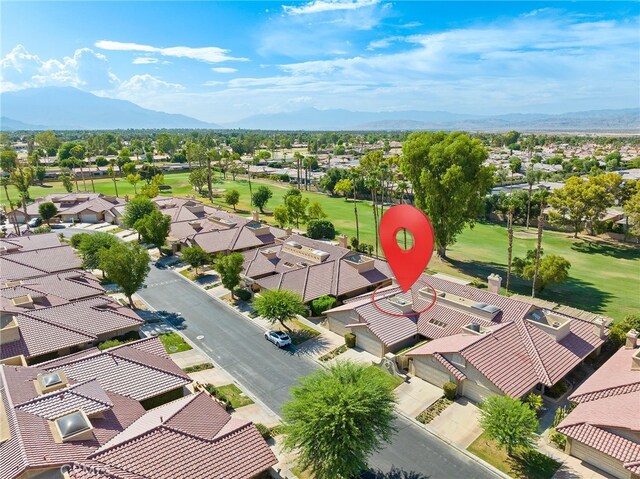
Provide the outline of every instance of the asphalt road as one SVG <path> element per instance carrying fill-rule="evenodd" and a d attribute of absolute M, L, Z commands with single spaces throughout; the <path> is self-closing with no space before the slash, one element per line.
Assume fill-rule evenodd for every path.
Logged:
<path fill-rule="evenodd" d="M 262 329 L 241 315 L 219 303 L 208 294 L 170 270 L 162 270 L 152 266 L 145 288 L 138 294 L 155 309 L 181 314 L 185 319 L 182 332 L 192 341 L 197 344 L 253 395 L 279 415 L 283 403 L 287 400 L 289 388 L 296 383 L 298 378 L 316 370 L 321 367 L 309 358 L 291 351 L 280 350 L 264 339 Z M 446 478 L 484 479 L 498 477 L 491 472 L 455 449 L 447 445 L 404 418 L 398 417 L 395 422 L 398 430 L 391 444 L 372 456 L 370 465 L 387 474 L 393 467 L 406 471 L 407 475 L 379 476 L 399 479 Z"/>

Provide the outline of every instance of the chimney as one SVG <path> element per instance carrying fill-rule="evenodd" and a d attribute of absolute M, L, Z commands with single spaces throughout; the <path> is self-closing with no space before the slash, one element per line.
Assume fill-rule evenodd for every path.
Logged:
<path fill-rule="evenodd" d="M 495 274 L 490 274 L 487 279 L 488 281 L 488 291 L 492 293 L 499 294 L 500 294 L 501 283 L 502 279 L 499 275 Z"/>
<path fill-rule="evenodd" d="M 632 329 L 626 334 L 626 338 L 625 349 L 635 349 L 637 345 L 637 341 L 640 333 L 634 329 Z"/>
<path fill-rule="evenodd" d="M 258 222 L 260 221 L 259 212 L 260 211 L 254 210 L 252 212 L 252 220 Z"/>
<path fill-rule="evenodd" d="M 338 245 L 343 248 L 348 248 L 348 238 L 346 235 L 342 234 L 341 234 L 338 239 Z"/>
<path fill-rule="evenodd" d="M 594 334 L 600 338 L 600 339 L 604 339 L 606 338 L 604 320 L 601 318 L 597 318 L 594 322 Z"/>

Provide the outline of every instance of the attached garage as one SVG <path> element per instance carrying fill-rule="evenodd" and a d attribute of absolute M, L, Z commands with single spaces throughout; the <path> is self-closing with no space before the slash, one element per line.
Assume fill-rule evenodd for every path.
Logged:
<path fill-rule="evenodd" d="M 339 312 L 330 314 L 327 318 L 328 328 L 333 332 L 342 336 L 347 333 L 352 333 L 351 329 L 346 327 L 347 324 L 351 324 L 358 321 L 351 318 L 351 312 Z"/>
<path fill-rule="evenodd" d="M 439 364 L 429 357 L 415 357 L 413 361 L 414 375 L 438 387 L 442 387 L 447 382 L 452 381 L 449 372 L 440 368 Z"/>
<path fill-rule="evenodd" d="M 358 327 L 352 327 L 352 331 L 356 336 L 356 347 L 368 352 L 378 357 L 384 357 L 384 348 L 382 342 L 365 326 L 361 327 L 357 326 Z"/>
<path fill-rule="evenodd" d="M 85 223 L 97 223 L 98 221 L 98 217 L 97 213 L 90 211 L 83 211 L 85 212 L 81 212 L 79 216 L 80 222 Z"/>
<path fill-rule="evenodd" d="M 569 454 L 610 474 L 619 479 L 628 479 L 631 474 L 629 470 L 625 469 L 621 461 L 619 461 L 610 456 L 599 451 L 583 443 L 577 441 L 571 438 L 567 438 L 571 445 Z"/>
<path fill-rule="evenodd" d="M 468 379 L 463 381 L 462 394 L 466 397 L 472 400 L 477 402 L 481 402 L 491 396 L 496 394 L 496 393 L 475 382 Z"/>

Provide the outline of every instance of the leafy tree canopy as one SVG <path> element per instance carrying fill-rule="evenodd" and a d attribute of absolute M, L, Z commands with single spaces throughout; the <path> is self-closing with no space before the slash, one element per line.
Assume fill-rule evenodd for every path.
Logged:
<path fill-rule="evenodd" d="M 117 242 L 108 249 L 103 249 L 99 255 L 99 266 L 105 273 L 108 278 L 116 283 L 121 288 L 129 300 L 129 304 L 133 307 L 132 295 L 141 287 L 150 269 L 149 263 L 150 259 L 147 250 L 138 244 L 132 243 L 127 243 Z"/>
<path fill-rule="evenodd" d="M 520 401 L 507 396 L 496 395 L 489 398 L 480 405 L 480 423 L 486 434 L 505 448 L 510 457 L 517 448 L 533 448 L 538 422 L 535 412 L 527 405 Z"/>

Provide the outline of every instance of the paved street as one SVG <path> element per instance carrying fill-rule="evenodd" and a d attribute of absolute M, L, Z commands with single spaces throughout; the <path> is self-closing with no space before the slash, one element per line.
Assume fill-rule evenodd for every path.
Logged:
<path fill-rule="evenodd" d="M 263 330 L 239 314 L 222 305 L 206 293 L 169 270 L 162 270 L 152 266 L 147 282 L 147 287 L 139 292 L 140 296 L 156 309 L 182 314 L 185 319 L 183 333 L 206 352 L 247 390 L 275 412 L 280 413 L 282 404 L 288 399 L 288 390 L 301 377 L 321 367 L 306 357 L 287 351 L 279 350 L 263 338 Z M 396 421 L 398 432 L 392 444 L 373 456 L 369 464 L 387 473 L 393 466 L 404 470 L 421 473 L 430 478 L 492 478 L 496 476 L 467 457 L 433 437 L 400 416 Z"/>

